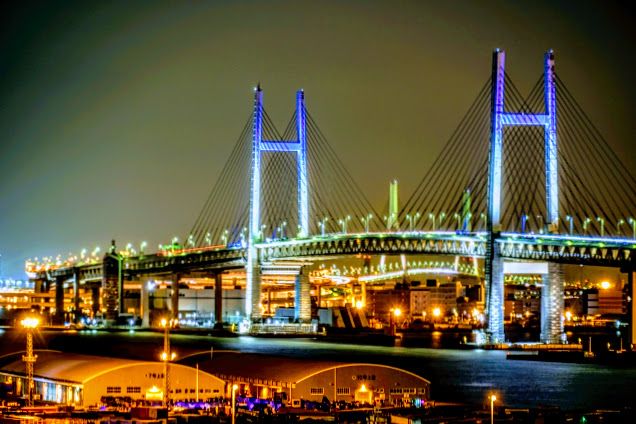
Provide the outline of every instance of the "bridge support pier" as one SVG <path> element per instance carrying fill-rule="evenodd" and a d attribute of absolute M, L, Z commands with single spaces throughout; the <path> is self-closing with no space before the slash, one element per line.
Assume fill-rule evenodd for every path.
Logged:
<path fill-rule="evenodd" d="M 116 252 L 114 241 L 108 253 L 104 256 L 103 261 L 102 291 L 103 301 L 106 311 L 106 319 L 112 321 L 116 320 L 123 307 L 123 284 L 122 277 L 121 262 Z"/>
<path fill-rule="evenodd" d="M 491 257 L 486 259 L 486 280 L 488 296 L 488 300 L 487 335 L 489 343 L 502 343 L 505 341 L 504 324 L 504 271 L 503 260 L 500 254 L 500 247 L 494 241 L 494 236 L 491 245 L 492 252 Z"/>
<path fill-rule="evenodd" d="M 182 276 L 178 273 L 176 273 L 172 276 L 171 291 L 171 318 L 174 320 L 178 320 L 179 316 L 179 282 Z"/>
<path fill-rule="evenodd" d="M 215 319 L 215 323 L 214 328 L 219 329 L 223 329 L 223 296 L 222 277 L 222 273 L 216 273 L 215 276 L 215 283 L 214 287 L 215 299 L 215 307 L 214 311 Z"/>
<path fill-rule="evenodd" d="M 56 277 L 55 298 L 55 307 L 54 324 L 64 324 L 64 281 L 65 281 L 64 277 Z"/>
<path fill-rule="evenodd" d="M 150 323 L 149 321 L 150 315 L 149 285 L 153 279 L 149 277 L 142 277 L 140 280 L 140 306 L 139 313 L 141 320 L 141 327 L 149 327 Z"/>
<path fill-rule="evenodd" d="M 305 267 L 301 267 L 297 276 L 296 275 L 295 292 L 295 307 L 294 316 L 296 322 L 305 323 L 309 323 L 311 320 L 311 306 L 310 285 L 308 271 Z"/>
<path fill-rule="evenodd" d="M 45 279 L 39 278 L 34 281 L 34 292 L 37 293 L 47 293 L 49 289 L 50 284 L 47 279 Z"/>
<path fill-rule="evenodd" d="M 96 317 L 98 312 L 101 310 L 101 303 L 100 289 L 101 284 L 98 282 L 96 283 L 92 283 L 90 287 L 91 292 L 92 310 L 92 317 Z"/>
<path fill-rule="evenodd" d="M 246 304 L 246 316 L 253 322 L 257 322 L 262 319 L 261 300 L 261 267 L 256 259 L 250 265 L 248 260 L 247 271 Z"/>
<path fill-rule="evenodd" d="M 80 300 L 80 296 L 79 292 L 80 288 L 80 280 L 79 269 L 74 268 L 73 273 L 73 313 L 74 323 L 79 323 L 81 317 Z"/>
<path fill-rule="evenodd" d="M 554 344 L 563 343 L 564 339 L 563 315 L 564 303 L 563 295 L 564 287 L 564 281 L 562 267 L 558 264 L 552 263 L 548 263 L 548 274 L 543 275 L 543 284 L 541 294 L 541 326 L 540 341 L 543 343 L 549 343 Z"/>

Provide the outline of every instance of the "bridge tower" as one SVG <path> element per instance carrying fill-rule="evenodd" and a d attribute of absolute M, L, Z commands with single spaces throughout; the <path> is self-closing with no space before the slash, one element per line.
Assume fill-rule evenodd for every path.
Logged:
<path fill-rule="evenodd" d="M 296 119 L 297 139 L 292 141 L 286 140 L 262 140 L 263 112 L 263 93 L 259 84 L 255 90 L 253 120 L 252 157 L 248 247 L 247 245 L 247 280 L 245 308 L 246 315 L 253 320 L 261 319 L 260 299 L 261 295 L 261 288 L 260 265 L 255 244 L 263 240 L 264 236 L 261 229 L 260 215 L 261 159 L 262 152 L 284 152 L 295 153 L 297 157 L 298 220 L 299 226 L 298 237 L 306 237 L 309 233 L 308 173 L 307 168 L 306 117 L 304 102 L 304 90 L 299 90 L 296 94 Z M 296 311 L 302 311 L 299 315 L 299 321 L 310 321 L 310 304 L 303 304 L 310 301 L 308 284 L 302 284 L 302 293 L 296 297 Z"/>
<path fill-rule="evenodd" d="M 503 311 L 504 285 L 503 262 L 495 240 L 501 229 L 502 164 L 503 130 L 505 126 L 544 126 L 546 200 L 547 219 L 551 233 L 558 231 L 558 161 L 556 121 L 556 95 L 554 73 L 554 55 L 552 49 L 545 54 L 544 69 L 544 91 L 545 113 L 539 114 L 504 112 L 505 60 L 505 52 L 496 48 L 493 54 L 491 104 L 491 133 L 490 144 L 487 221 L 488 231 L 487 255 L 485 265 L 485 274 L 488 293 L 487 298 L 488 332 L 491 342 L 504 342 Z M 563 279 L 558 265 L 548 264 L 549 273 L 544 278 L 541 301 L 541 340 L 545 342 L 560 342 L 563 334 L 562 314 L 563 308 Z"/>

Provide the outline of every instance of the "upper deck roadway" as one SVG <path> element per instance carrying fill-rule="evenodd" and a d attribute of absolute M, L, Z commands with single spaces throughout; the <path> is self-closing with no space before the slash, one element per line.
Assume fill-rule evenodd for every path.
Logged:
<path fill-rule="evenodd" d="M 486 257 L 487 232 L 457 232 L 441 231 L 419 232 L 381 232 L 338 234 L 281 240 L 269 240 L 255 244 L 261 263 L 287 260 L 316 260 L 340 256 L 364 254 L 381 254 L 442 255 L 476 257 Z M 502 258 L 513 260 L 549 261 L 559 263 L 619 267 L 630 264 L 636 250 L 636 240 L 632 239 L 543 234 L 503 233 L 497 234 L 495 241 L 499 244 Z M 121 256 L 123 273 L 130 276 L 155 275 L 176 272 L 216 272 L 220 270 L 245 267 L 247 251 L 244 247 L 221 247 L 217 246 L 164 251 L 159 253 L 136 256 Z M 102 263 L 76 263 L 32 270 L 32 278 L 46 278 L 71 277 L 78 272 L 80 280 L 97 280 L 102 278 Z"/>

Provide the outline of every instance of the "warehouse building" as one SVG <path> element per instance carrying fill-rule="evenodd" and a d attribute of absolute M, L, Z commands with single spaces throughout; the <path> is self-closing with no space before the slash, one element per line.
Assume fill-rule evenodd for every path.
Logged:
<path fill-rule="evenodd" d="M 40 399 L 63 404 L 86 407 L 100 405 L 104 397 L 124 399 L 129 402 L 146 401 L 161 402 L 164 394 L 164 364 L 160 362 L 148 362 L 125 359 L 100 357 L 53 351 L 38 351 L 34 369 L 35 393 Z M 223 396 L 225 391 L 225 382 L 210 374 L 184 365 L 170 364 L 169 376 L 171 392 L 170 397 L 172 401 L 213 398 Z M 16 396 L 24 395 L 27 387 L 25 365 L 22 361 L 20 352 L 0 358 L 0 381 Z"/>
<path fill-rule="evenodd" d="M 283 358 L 264 355 L 230 352 L 216 353 L 211 361 L 208 352 L 198 357 L 190 357 L 185 360 L 190 363 L 198 363 L 201 368 L 227 382 L 227 387 L 238 385 L 240 395 L 265 399 L 282 398 L 290 405 L 300 404 L 300 400 L 321 402 L 325 396 L 331 402 L 335 401 L 358 402 L 365 404 L 383 403 L 394 404 L 416 399 L 424 401 L 430 398 L 430 382 L 414 373 L 391 366 L 365 363 L 347 363 Z"/>

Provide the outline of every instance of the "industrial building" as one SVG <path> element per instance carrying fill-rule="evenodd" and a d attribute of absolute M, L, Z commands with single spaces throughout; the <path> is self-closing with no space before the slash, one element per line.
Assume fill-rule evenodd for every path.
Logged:
<path fill-rule="evenodd" d="M 152 401 L 162 401 L 164 393 L 164 362 L 148 362 L 125 359 L 100 357 L 53 351 L 37 351 L 37 360 L 34 369 L 35 392 L 42 400 L 80 407 L 96 406 L 102 403 L 102 397 L 121 398 L 132 402 L 145 400 Z M 225 382 L 211 374 L 178 364 L 170 364 L 169 376 L 170 384 L 170 397 L 172 401 L 213 398 L 223 396 L 225 391 Z M 22 352 L 0 357 L 0 382 L 16 396 L 25 395 L 27 386 L 24 362 L 21 358 Z"/>

